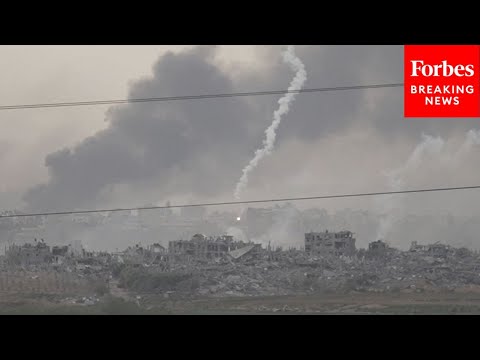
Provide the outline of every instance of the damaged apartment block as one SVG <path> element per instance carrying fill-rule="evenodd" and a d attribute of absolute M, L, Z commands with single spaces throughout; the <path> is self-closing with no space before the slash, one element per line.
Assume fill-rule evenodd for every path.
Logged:
<path fill-rule="evenodd" d="M 427 245 L 419 245 L 416 241 L 412 241 L 410 249 L 410 252 L 414 252 L 426 254 L 437 257 L 445 257 L 451 250 L 449 246 L 438 242 L 433 244 Z"/>
<path fill-rule="evenodd" d="M 305 252 L 311 255 L 321 255 L 328 254 L 349 256 L 353 256 L 356 252 L 355 239 L 352 232 L 348 231 L 332 232 L 327 231 L 323 232 L 311 232 L 305 234 Z"/>
<path fill-rule="evenodd" d="M 196 259 L 202 259 L 204 260 L 218 258 L 223 256 L 235 250 L 245 248 L 246 252 L 250 252 L 252 249 L 246 247 L 253 244 L 245 243 L 241 241 L 234 241 L 233 236 L 225 235 L 214 238 L 199 234 L 195 234 L 191 240 L 178 240 L 169 242 L 169 254 L 173 256 L 188 257 Z"/>

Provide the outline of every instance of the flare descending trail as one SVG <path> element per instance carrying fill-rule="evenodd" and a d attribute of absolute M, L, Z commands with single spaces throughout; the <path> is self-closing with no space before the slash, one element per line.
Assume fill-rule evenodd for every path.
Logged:
<path fill-rule="evenodd" d="M 280 107 L 273 113 L 273 123 L 265 130 L 265 138 L 263 142 L 263 147 L 257 150 L 256 151 L 254 156 L 246 167 L 242 171 L 242 175 L 237 184 L 234 194 L 236 199 L 240 199 L 240 194 L 246 187 L 248 183 L 248 176 L 257 166 L 261 159 L 270 154 L 273 150 L 276 137 L 276 131 L 280 124 L 283 115 L 287 114 L 291 104 L 296 97 L 296 93 L 286 93 L 278 102 Z M 290 84 L 288 91 L 301 90 L 307 78 L 305 67 L 301 60 L 295 55 L 294 46 L 290 45 L 282 54 L 283 60 L 296 74 Z"/>

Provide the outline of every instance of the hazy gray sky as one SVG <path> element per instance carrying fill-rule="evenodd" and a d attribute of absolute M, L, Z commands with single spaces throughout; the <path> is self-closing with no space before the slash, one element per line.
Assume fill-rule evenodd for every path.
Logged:
<path fill-rule="evenodd" d="M 3 176 L 0 191 L 1 208 L 20 206 L 30 209 L 58 210 L 164 202 L 168 199 L 175 201 L 231 200 L 236 182 L 256 149 L 261 145 L 265 128 L 270 124 L 279 96 L 164 103 L 6 111 L 0 112 L 0 162 Z M 475 163 L 478 150 L 474 146 L 458 156 L 457 152 L 466 140 L 466 131 L 479 127 L 472 119 L 403 119 L 403 90 L 399 88 L 299 95 L 279 127 L 275 151 L 254 172 L 244 198 L 318 195 L 335 192 L 350 192 L 388 189 L 387 170 L 402 168 L 425 134 L 442 137 L 447 145 L 432 156 L 425 156 L 419 165 L 406 169 L 403 175 L 407 187 L 466 185 L 480 183 Z M 224 92 L 251 91 L 287 88 L 294 74 L 281 62 L 280 46 L 0 46 L 0 105 L 48 102 L 198 94 Z M 297 54 L 305 64 L 307 72 L 306 88 L 399 82 L 403 82 L 403 50 L 401 46 L 296 46 Z M 473 194 L 462 194 L 457 196 L 424 197 L 409 204 L 409 208 L 437 210 L 447 201 L 453 210 L 478 211 L 476 204 L 464 206 Z M 379 205 L 369 198 L 321 203 L 328 207 L 374 207 Z"/>

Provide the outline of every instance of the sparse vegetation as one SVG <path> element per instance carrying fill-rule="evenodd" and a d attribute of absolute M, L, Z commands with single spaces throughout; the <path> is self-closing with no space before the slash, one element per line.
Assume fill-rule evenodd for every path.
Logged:
<path fill-rule="evenodd" d="M 100 282 L 100 281 L 96 283 L 94 287 L 94 292 L 96 295 L 101 297 L 104 296 L 109 293 L 109 289 L 106 283 L 104 282 Z"/>
<path fill-rule="evenodd" d="M 188 291 L 195 290 L 199 285 L 199 279 L 190 273 L 176 272 L 157 272 L 142 268 L 125 267 L 119 274 L 119 285 L 130 290 L 138 292 L 150 292 L 173 291 Z"/>
<path fill-rule="evenodd" d="M 122 299 L 107 297 L 105 300 L 97 304 L 89 306 L 49 304 L 27 302 L 4 304 L 0 305 L 0 315 L 159 315 L 168 314 L 168 312 L 159 308 L 153 308 L 149 310 L 142 308 L 133 302 L 126 301 Z"/>

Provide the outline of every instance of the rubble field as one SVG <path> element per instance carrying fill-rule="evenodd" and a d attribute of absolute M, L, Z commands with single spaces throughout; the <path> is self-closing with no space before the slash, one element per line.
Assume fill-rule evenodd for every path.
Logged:
<path fill-rule="evenodd" d="M 120 261 L 114 256 L 105 255 L 74 261 L 70 259 L 61 263 L 36 265 L 25 268 L 4 264 L 0 279 L 0 310 L 18 312 L 33 306 L 55 312 L 62 311 L 80 313 L 213 313 L 298 314 L 435 313 L 480 313 L 480 257 L 478 253 L 464 248 L 457 249 L 438 245 L 420 246 L 415 243 L 408 252 L 385 247 L 357 250 L 353 256 L 333 254 L 313 255 L 300 250 L 281 250 L 239 251 L 215 258 L 181 257 L 171 256 L 142 257 L 143 261 L 125 256 Z M 134 248 L 134 256 L 141 248 Z"/>
<path fill-rule="evenodd" d="M 252 259 L 235 262 L 228 259 L 186 264 L 172 264 L 168 271 L 159 272 L 154 268 L 125 268 L 118 273 L 119 285 L 127 290 L 140 296 L 151 294 L 161 295 L 164 299 L 242 297 L 323 294 L 346 294 L 355 293 L 416 294 L 442 292 L 475 292 L 480 290 L 480 260 L 475 252 L 461 251 L 443 256 L 432 256 L 421 253 L 396 251 L 377 257 L 368 258 L 364 256 L 346 257 L 327 256 L 321 257 L 310 257 L 299 251 L 286 251 L 274 260 Z"/>

